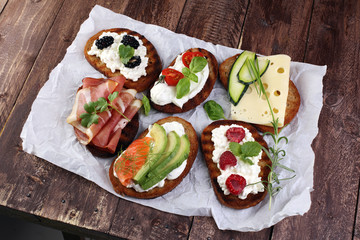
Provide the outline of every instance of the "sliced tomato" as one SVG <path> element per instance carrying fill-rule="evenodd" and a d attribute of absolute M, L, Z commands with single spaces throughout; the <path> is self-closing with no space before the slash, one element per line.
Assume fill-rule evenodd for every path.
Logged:
<path fill-rule="evenodd" d="M 188 67 L 189 67 L 190 64 L 192 59 L 195 57 L 204 57 L 204 55 L 200 52 L 185 52 L 182 57 L 182 61 L 185 66 Z"/>
<path fill-rule="evenodd" d="M 170 68 L 167 68 L 162 71 L 162 74 L 163 76 L 164 74 L 166 83 L 170 86 L 176 86 L 180 79 L 184 78 L 184 75 L 180 72 L 174 69 Z"/>

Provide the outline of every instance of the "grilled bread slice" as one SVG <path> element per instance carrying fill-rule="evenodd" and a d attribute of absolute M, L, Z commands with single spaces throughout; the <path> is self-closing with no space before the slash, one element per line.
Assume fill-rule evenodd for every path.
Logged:
<path fill-rule="evenodd" d="M 143 91 L 149 88 L 158 77 L 162 69 L 162 64 L 157 52 L 155 48 L 150 41 L 149 41 L 142 35 L 134 31 L 128 29 L 118 28 L 113 28 L 100 31 L 89 39 L 86 44 L 84 50 L 85 57 L 90 64 L 96 69 L 103 74 L 109 78 L 116 76 L 122 75 L 118 69 L 113 73 L 111 69 L 107 68 L 106 64 L 94 55 L 89 55 L 88 52 L 91 48 L 93 44 L 99 37 L 103 32 L 115 32 L 119 34 L 126 32 L 128 35 L 137 36 L 142 41 L 144 46 L 147 48 L 147 52 L 146 57 L 149 57 L 148 64 L 146 68 L 146 76 L 142 76 L 136 81 L 132 81 L 131 79 L 127 79 L 124 85 L 125 88 L 131 89 L 135 89 L 139 92 Z"/>
<path fill-rule="evenodd" d="M 109 177 L 114 189 L 117 193 L 121 195 L 125 195 L 137 198 L 146 199 L 155 198 L 165 194 L 169 192 L 175 188 L 183 179 L 189 172 L 194 162 L 197 155 L 198 149 L 198 139 L 195 131 L 193 127 L 190 123 L 183 119 L 178 117 L 168 117 L 155 122 L 160 125 L 167 122 L 171 122 L 175 121 L 181 123 L 183 126 L 190 142 L 190 152 L 187 159 L 187 163 L 185 169 L 177 179 L 171 180 L 166 179 L 164 187 L 156 187 L 148 191 L 144 192 L 137 192 L 132 188 L 128 188 L 122 185 L 117 177 L 114 176 L 114 168 L 115 159 L 112 163 L 109 169 Z M 146 130 L 140 134 L 138 138 L 143 138 L 148 134 L 148 130 Z"/>
<path fill-rule="evenodd" d="M 212 137 L 212 130 L 219 127 L 223 125 L 230 125 L 235 124 L 240 125 L 248 129 L 251 133 L 255 141 L 259 142 L 263 147 L 268 148 L 267 144 L 262 137 L 252 125 L 243 122 L 232 120 L 219 120 L 221 121 L 216 121 L 207 126 L 203 131 L 201 137 L 201 144 L 202 150 L 208 169 L 214 191 L 219 201 L 224 205 L 231 208 L 240 209 L 248 208 L 254 206 L 260 202 L 266 197 L 267 191 L 256 193 L 258 194 L 249 194 L 246 199 L 243 200 L 232 194 L 225 195 L 217 181 L 217 177 L 221 174 L 219 168 L 218 170 L 217 164 L 213 162 L 212 158 L 214 149 L 214 144 L 211 139 Z M 268 176 L 270 172 L 270 167 L 272 163 L 264 151 L 258 164 L 261 168 L 261 172 L 259 173 L 259 177 L 261 177 L 262 181 L 267 181 Z M 263 184 L 267 187 L 266 183 Z"/>
<path fill-rule="evenodd" d="M 296 115 L 299 109 L 301 100 L 300 97 L 299 93 L 294 83 L 290 80 L 289 83 L 289 89 L 286 107 L 284 125 L 285 125 L 289 124 Z M 228 88 L 228 80 L 229 74 L 233 65 L 237 58 L 240 54 L 231 57 L 227 59 L 222 63 L 220 64 L 219 71 L 220 80 L 223 85 L 227 90 Z M 273 127 L 262 125 L 257 124 L 253 124 L 259 131 L 264 132 L 274 132 L 274 131 Z"/>
<path fill-rule="evenodd" d="M 214 55 L 208 51 L 204 49 L 200 48 L 191 48 L 185 52 L 200 52 L 204 55 L 208 62 L 209 68 L 209 76 L 203 88 L 196 96 L 192 98 L 187 102 L 181 108 L 172 103 L 164 105 L 159 105 L 151 101 L 151 104 L 153 108 L 159 111 L 167 113 L 180 113 L 188 111 L 194 108 L 203 102 L 210 94 L 212 90 L 216 80 L 218 76 L 218 64 L 216 59 Z M 175 64 L 176 58 L 168 65 L 171 66 Z"/>

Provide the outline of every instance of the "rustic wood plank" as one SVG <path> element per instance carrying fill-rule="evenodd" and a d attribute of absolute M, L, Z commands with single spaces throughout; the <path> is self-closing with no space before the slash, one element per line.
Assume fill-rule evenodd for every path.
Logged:
<path fill-rule="evenodd" d="M 0 133 L 3 128 L 18 95 L 35 60 L 51 26 L 64 0 L 52 1 L 23 1 L 9 0 L 0 16 L 0 106 Z M 2 10 L 1 5 L 0 10 Z"/>
<path fill-rule="evenodd" d="M 295 1 L 278 1 L 256 0 L 250 2 L 248 13 L 245 22 L 244 30 L 242 36 L 242 43 L 239 48 L 252 51 L 266 55 L 278 54 L 280 53 L 290 55 L 293 61 L 302 61 L 305 50 L 307 33 L 308 29 L 312 6 L 312 1 L 307 0 Z"/>
<path fill-rule="evenodd" d="M 8 1 L 9 0 L 0 0 L 0 15 L 2 13 Z"/>
<path fill-rule="evenodd" d="M 262 239 L 269 239 L 269 235 L 271 234 L 271 227 L 258 232 L 247 232 L 227 231 L 229 230 L 224 231 L 220 231 L 217 226 L 215 222 L 212 218 L 208 217 L 195 217 L 194 219 L 193 226 L 191 230 L 189 240 L 204 239 L 210 240 L 215 239 L 234 239 L 232 240 L 241 239 L 253 240 Z"/>
<path fill-rule="evenodd" d="M 242 0 L 237 2 L 226 0 L 209 0 L 201 0 L 199 1 L 191 0 L 186 2 L 184 10 L 177 28 L 175 32 L 183 33 L 187 35 L 208 41 L 216 44 L 220 44 L 231 47 L 235 47 L 238 45 L 241 33 L 242 24 L 243 24 L 248 1 Z"/>
<path fill-rule="evenodd" d="M 353 237 L 354 227 L 359 230 L 359 225 L 354 223 L 359 191 L 360 163 L 360 103 L 358 99 L 360 82 L 358 75 L 358 68 L 360 64 L 360 2 L 355 0 L 346 2 L 336 1 L 315 1 L 310 30 L 308 47 L 304 61 L 317 64 L 328 64 L 328 69 L 324 81 L 324 104 L 319 121 L 319 134 L 312 144 L 316 157 L 314 169 L 314 191 L 312 195 L 312 205 L 310 211 L 302 217 L 287 218 L 274 228 L 274 239 L 349 239 Z"/>
<path fill-rule="evenodd" d="M 359 179 L 358 196 L 357 207 L 356 214 L 356 218 L 354 224 L 353 239 L 356 240 L 360 240 L 360 179 Z"/>
<path fill-rule="evenodd" d="M 80 25 L 87 17 L 95 1 L 83 1 L 65 1 L 44 44 L 44 46 L 35 62 L 6 127 L 0 138 L 0 151 L 8 153 L 0 157 L 3 164 L 0 168 L 0 176 L 4 181 L 0 183 L 0 205 L 10 207 L 39 217 L 44 224 L 73 233 L 102 237 L 109 232 L 112 236 L 125 237 L 131 237 L 133 233 L 124 230 L 123 226 L 142 230 L 143 237 L 152 236 L 161 236 L 169 238 L 175 237 L 186 238 L 191 224 L 191 217 L 184 217 L 168 214 L 145 207 L 139 207 L 134 204 L 118 198 L 101 189 L 94 184 L 76 175 L 55 166 L 43 160 L 27 154 L 21 151 L 21 141 L 19 137 L 22 126 L 30 110 L 31 105 L 38 91 L 47 79 L 49 73 L 63 57 L 66 49 L 75 37 Z M 169 8 L 169 4 L 159 3 L 154 11 L 149 11 L 148 17 L 142 16 L 146 9 L 153 5 L 144 4 L 139 7 L 132 7 L 128 1 L 113 3 L 109 7 L 107 1 L 99 2 L 95 3 L 108 7 L 117 12 L 124 13 L 135 18 L 140 17 L 150 23 L 155 20 L 157 15 Z M 157 19 L 157 24 L 170 28 L 176 26 L 182 11 L 182 5 L 177 2 L 173 5 L 178 14 L 176 19 L 173 14 L 170 18 L 163 18 L 164 23 Z M 135 214 L 143 214 L 147 218 L 140 221 L 128 221 L 130 215 Z M 124 216 L 123 212 L 128 209 L 135 209 Z M 148 225 L 143 229 L 143 223 L 154 223 Z M 123 223 L 121 225 L 113 224 L 113 222 Z M 167 223 L 160 227 L 159 223 Z M 27 180 L 23 181 L 25 175 Z"/>

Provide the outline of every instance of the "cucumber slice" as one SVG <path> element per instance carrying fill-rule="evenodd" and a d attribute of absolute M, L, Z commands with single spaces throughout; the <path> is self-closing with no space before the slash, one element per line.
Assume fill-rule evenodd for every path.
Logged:
<path fill-rule="evenodd" d="M 248 85 L 253 83 L 256 81 L 256 77 L 254 75 L 253 78 L 250 74 L 250 72 L 246 64 L 244 63 L 240 70 L 238 74 L 238 79 L 240 83 L 244 84 L 248 84 Z M 255 61 L 257 61 L 259 66 L 259 69 L 260 77 L 264 74 L 268 67 L 270 62 L 270 60 L 262 58 L 259 58 L 255 57 Z"/>
<path fill-rule="evenodd" d="M 231 102 L 236 106 L 246 91 L 248 87 L 248 85 L 243 84 L 239 82 L 238 78 L 238 74 L 245 61 L 247 58 L 251 59 L 255 59 L 255 55 L 256 56 L 254 52 L 244 51 L 243 51 L 234 63 L 231 69 L 228 80 L 228 91 L 230 98 Z"/>

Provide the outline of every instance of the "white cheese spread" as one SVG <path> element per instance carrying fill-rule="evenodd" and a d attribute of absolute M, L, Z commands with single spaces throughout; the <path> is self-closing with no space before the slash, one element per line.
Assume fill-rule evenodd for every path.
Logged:
<path fill-rule="evenodd" d="M 226 131 L 230 128 L 235 127 L 239 127 L 245 129 L 245 135 L 244 139 L 239 143 L 242 144 L 249 141 L 254 141 L 252 135 L 248 129 L 238 125 L 234 124 L 228 126 L 223 125 L 219 127 L 212 130 L 212 139 L 211 139 L 214 144 L 213 158 L 212 159 L 214 163 L 216 163 L 221 173 L 217 179 L 218 183 L 223 191 L 225 195 L 229 195 L 230 193 L 225 183 L 227 178 L 232 174 L 236 174 L 240 175 L 245 178 L 247 186 L 243 190 L 238 196 L 241 199 L 246 199 L 247 195 L 251 193 L 256 194 L 264 191 L 264 185 L 260 182 L 261 178 L 258 176 L 261 170 L 260 165 L 259 167 L 258 163 L 261 158 L 262 152 L 261 150 L 259 154 L 260 155 L 253 157 L 248 158 L 255 164 L 251 165 L 242 161 L 236 155 L 237 161 L 237 165 L 229 167 L 224 170 L 221 169 L 219 163 L 221 154 L 226 151 L 229 151 L 229 142 L 226 136 Z M 253 184 L 255 185 L 248 185 Z"/>
<path fill-rule="evenodd" d="M 137 81 L 141 76 L 146 76 L 146 68 L 148 64 L 148 56 L 146 58 L 147 50 L 143 43 L 138 36 L 132 36 L 139 42 L 139 46 L 134 52 L 134 56 L 140 56 L 141 60 L 140 65 L 134 68 L 130 68 L 126 67 L 121 61 L 119 55 L 119 46 L 123 44 L 121 42 L 123 38 L 128 33 L 123 33 L 119 34 L 115 32 L 104 32 L 99 36 L 99 40 L 100 39 L 105 36 L 110 36 L 114 38 L 114 43 L 108 47 L 101 50 L 96 47 L 95 40 L 91 48 L 88 52 L 89 55 L 94 55 L 100 58 L 100 60 L 106 64 L 107 68 L 109 68 L 113 73 L 118 69 L 124 77 L 133 81 Z"/>
<path fill-rule="evenodd" d="M 134 188 L 135 191 L 140 192 L 144 192 L 149 191 L 154 188 L 157 187 L 163 187 L 166 179 L 171 180 L 173 180 L 179 177 L 182 173 L 186 167 L 187 163 L 186 159 L 180 166 L 172 171 L 162 180 L 150 188 L 146 190 L 142 189 L 140 185 L 133 182 L 126 186 L 128 188 Z M 167 122 L 161 125 L 165 130 L 167 134 L 172 131 L 175 131 L 179 136 L 180 137 L 185 134 L 185 130 L 183 126 L 183 125 L 178 122 L 174 121 L 175 122 Z M 148 129 L 149 131 L 146 137 L 150 137 L 150 131 L 152 127 L 152 125 L 150 125 Z M 113 173 L 115 177 L 118 177 L 114 169 Z"/>
<path fill-rule="evenodd" d="M 207 64 L 202 71 L 196 73 L 198 78 L 198 82 L 190 81 L 190 90 L 189 94 L 179 99 L 176 98 L 176 86 L 170 86 L 165 82 L 156 82 L 154 86 L 150 91 L 151 100 L 155 103 L 162 106 L 167 104 L 172 103 L 181 108 L 190 99 L 196 96 L 203 88 L 208 78 L 209 74 L 209 65 Z M 182 73 L 182 70 L 185 66 L 182 61 L 182 54 L 177 57 L 174 65 L 168 67 L 178 71 Z"/>

